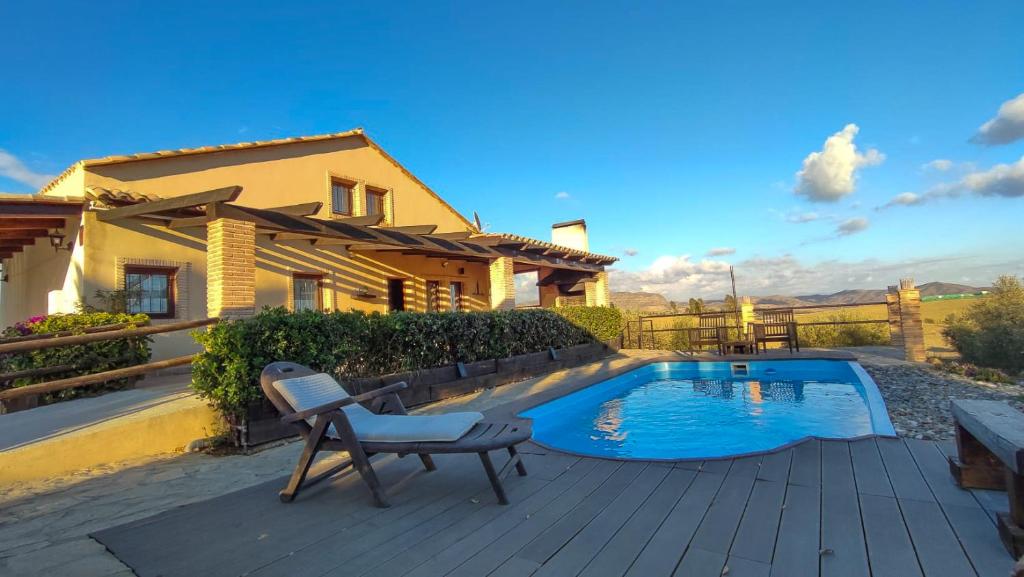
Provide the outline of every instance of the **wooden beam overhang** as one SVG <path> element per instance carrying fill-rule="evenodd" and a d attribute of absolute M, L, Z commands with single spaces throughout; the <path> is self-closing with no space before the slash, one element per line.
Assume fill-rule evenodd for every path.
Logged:
<path fill-rule="evenodd" d="M 0 231 L 0 239 L 11 239 L 34 238 L 40 238 L 48 235 L 48 230 L 40 230 Z"/>
<path fill-rule="evenodd" d="M 82 211 L 82 205 L 77 203 L 70 203 L 52 204 L 44 202 L 12 202 L 14 203 L 0 201 L 0 217 L 7 218 L 30 218 L 42 216 L 74 216 L 79 215 Z"/>
<path fill-rule="evenodd" d="M 323 203 L 318 201 L 271 208 L 266 210 L 272 211 L 295 216 L 310 216 L 315 214 L 322 208 Z"/>
<path fill-rule="evenodd" d="M 15 220 L 0 220 L 0 231 L 28 230 L 39 229 L 45 230 L 66 227 L 66 222 L 64 218 L 36 218 L 22 217 Z"/>
<path fill-rule="evenodd" d="M 387 227 L 387 230 L 400 232 L 405 234 L 426 235 L 432 234 L 436 229 L 438 225 L 413 225 L 409 226 Z"/>
<path fill-rule="evenodd" d="M 431 236 L 447 240 L 462 240 L 467 239 L 471 237 L 473 233 L 466 231 L 462 232 L 434 233 L 431 234 Z"/>
<path fill-rule="evenodd" d="M 375 226 L 380 224 L 384 218 L 383 213 L 378 215 L 369 215 L 349 217 L 341 217 L 333 216 L 331 220 L 341 222 L 346 224 L 362 226 Z"/>
<path fill-rule="evenodd" d="M 97 220 L 109 222 L 131 217 L 152 217 L 159 213 L 199 207 L 203 205 L 212 206 L 237 199 L 242 190 L 241 186 L 231 186 L 162 200 L 140 203 L 97 212 Z"/>

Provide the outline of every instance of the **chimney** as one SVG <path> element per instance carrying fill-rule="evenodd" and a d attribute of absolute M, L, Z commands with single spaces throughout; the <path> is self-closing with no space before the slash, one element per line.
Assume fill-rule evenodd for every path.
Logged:
<path fill-rule="evenodd" d="M 583 251 L 589 252 L 589 247 L 586 223 L 582 218 L 578 220 L 558 223 L 552 225 L 551 242 L 554 244 Z"/>

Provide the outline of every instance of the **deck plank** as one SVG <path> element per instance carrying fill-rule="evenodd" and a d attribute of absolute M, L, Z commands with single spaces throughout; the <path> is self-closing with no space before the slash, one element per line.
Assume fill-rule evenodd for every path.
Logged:
<path fill-rule="evenodd" d="M 696 472 L 683 469 L 673 469 L 645 503 L 613 537 L 580 575 L 584 577 L 619 577 L 626 572 L 685 492 L 696 476 Z"/>
<path fill-rule="evenodd" d="M 965 506 L 971 506 L 977 504 L 970 492 L 959 488 L 956 484 L 950 472 L 947 460 L 932 441 L 905 439 L 906 445 L 936 500 L 943 504 L 951 504 Z"/>
<path fill-rule="evenodd" d="M 672 469 L 668 468 L 649 466 L 641 472 L 628 487 L 606 507 L 587 525 L 536 572 L 537 577 L 559 577 L 578 574 L 595 558 L 619 530 L 634 514 L 664 480 Z"/>
<path fill-rule="evenodd" d="M 727 559 L 727 555 L 717 552 L 713 552 L 698 548 L 691 548 L 687 552 L 676 571 L 673 573 L 673 577 L 721 577 Z"/>
<path fill-rule="evenodd" d="M 781 518 L 771 574 L 777 577 L 817 577 L 819 573 L 820 527 L 820 488 L 789 483 L 785 498 L 785 507 Z"/>
<path fill-rule="evenodd" d="M 855 480 L 849 447 L 849 443 L 841 441 L 828 441 L 822 443 L 822 492 L 821 515 L 821 577 L 867 577 L 870 573 Z"/>
<path fill-rule="evenodd" d="M 897 498 L 904 500 L 910 499 L 934 502 L 935 500 L 925 480 L 908 450 L 902 439 L 888 438 L 877 438 L 876 442 L 894 492 Z"/>
<path fill-rule="evenodd" d="M 515 555 L 542 564 L 553 556 L 584 527 L 589 523 L 611 502 L 622 493 L 647 466 L 645 462 L 626 462 L 596 491 L 587 497 L 583 502 L 552 526 L 543 532 Z"/>
<path fill-rule="evenodd" d="M 922 575 L 910 536 L 895 498 L 866 494 L 861 494 L 859 498 L 872 577 L 912 577 Z"/>
<path fill-rule="evenodd" d="M 729 577 L 769 577 L 771 569 L 769 564 L 738 557 L 731 556 L 727 559 L 723 574 Z"/>
<path fill-rule="evenodd" d="M 756 478 L 760 457 L 747 457 L 736 460 L 730 469 L 718 494 L 694 536 L 691 547 L 724 554 L 728 553 L 740 522 Z"/>
<path fill-rule="evenodd" d="M 731 548 L 729 552 L 730 557 L 739 557 L 749 560 L 770 563 L 773 557 L 787 484 L 783 481 L 772 481 L 757 479 L 754 486 Z"/>
<path fill-rule="evenodd" d="M 484 546 L 480 547 L 480 536 L 475 535 L 458 544 L 461 548 L 474 551 L 467 560 L 449 573 L 450 577 L 475 577 L 488 574 L 511 559 L 515 553 L 561 519 L 571 510 L 604 484 L 623 463 L 615 461 L 598 461 L 597 465 L 580 480 L 542 508 L 524 517 L 512 529 L 495 539 L 490 539 Z M 512 562 L 511 567 L 523 567 L 524 563 Z M 381 575 L 396 575 L 396 570 L 390 573 L 382 572 Z M 432 567 L 439 570 L 436 559 Z"/>
<path fill-rule="evenodd" d="M 895 497 L 874 438 L 855 441 L 850 443 L 851 456 L 858 493 L 887 497 Z"/>
<path fill-rule="evenodd" d="M 918 500 L 901 500 L 899 504 L 924 574 L 929 577 L 972 577 L 976 574 L 958 540 L 948 523 L 938 503 Z"/>
<path fill-rule="evenodd" d="M 793 456 L 793 448 L 764 455 L 760 467 L 757 478 L 768 481 L 780 481 L 785 483 L 789 477 L 790 467 Z"/>
<path fill-rule="evenodd" d="M 470 554 L 458 550 L 466 539 L 474 538 L 480 540 L 495 538 L 505 527 L 515 523 L 523 516 L 528 516 L 547 507 L 556 499 L 560 498 L 580 480 L 590 475 L 599 475 L 598 462 L 586 459 L 573 466 L 570 470 L 525 499 L 513 499 L 510 507 L 497 510 L 494 517 L 481 527 L 473 528 L 471 522 L 464 522 L 460 528 L 457 520 L 442 516 L 429 523 L 419 526 L 367 553 L 358 560 L 345 564 L 343 568 L 347 576 L 370 574 L 383 575 L 400 574 L 415 567 L 431 557 L 435 547 L 443 547 L 445 554 L 451 557 Z M 471 505 L 471 499 L 464 504 Z"/>
<path fill-rule="evenodd" d="M 787 483 L 809 487 L 820 487 L 821 479 L 821 470 L 820 441 L 816 439 L 811 439 L 801 443 L 794 448 L 793 459 Z"/>
<path fill-rule="evenodd" d="M 672 574 L 688 546 L 693 536 L 724 482 L 725 476 L 719 473 L 699 472 L 682 497 L 633 563 L 625 577 L 667 577 Z"/>
<path fill-rule="evenodd" d="M 979 577 L 1007 577 L 1015 561 L 1005 550 L 998 536 L 995 525 L 985 512 L 978 506 L 947 505 L 942 506 L 944 513 Z"/>

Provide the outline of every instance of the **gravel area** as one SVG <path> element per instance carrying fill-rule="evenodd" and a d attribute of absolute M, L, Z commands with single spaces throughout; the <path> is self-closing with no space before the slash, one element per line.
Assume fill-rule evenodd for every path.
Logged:
<path fill-rule="evenodd" d="M 984 399 L 1006 401 L 1024 412 L 1024 387 L 1020 384 L 997 384 L 975 381 L 964 377 L 943 372 L 927 366 L 902 362 L 885 361 L 862 357 L 858 360 L 876 382 L 886 403 L 891 420 L 898 434 L 905 437 L 932 440 L 954 439 L 953 423 L 949 408 L 949 401 L 953 399 Z"/>

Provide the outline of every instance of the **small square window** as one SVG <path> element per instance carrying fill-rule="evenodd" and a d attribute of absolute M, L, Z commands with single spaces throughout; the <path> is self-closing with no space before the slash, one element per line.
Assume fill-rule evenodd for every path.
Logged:
<path fill-rule="evenodd" d="M 323 309 L 322 298 L 322 276 L 315 274 L 294 273 L 292 281 L 293 289 L 293 308 L 294 312 L 309 310 L 319 311 Z"/>
<path fill-rule="evenodd" d="M 155 319 L 166 318 L 175 318 L 175 276 L 177 269 L 173 268 L 157 267 L 125 266 L 125 302 L 126 312 L 133 314 L 143 313 Z"/>
<path fill-rule="evenodd" d="M 387 196 L 387 191 L 366 187 L 366 215 L 386 215 L 385 204 Z"/>
<path fill-rule="evenodd" d="M 338 179 L 331 179 L 331 209 L 333 214 L 339 215 L 352 216 L 352 202 L 354 185 L 352 183 Z"/>

